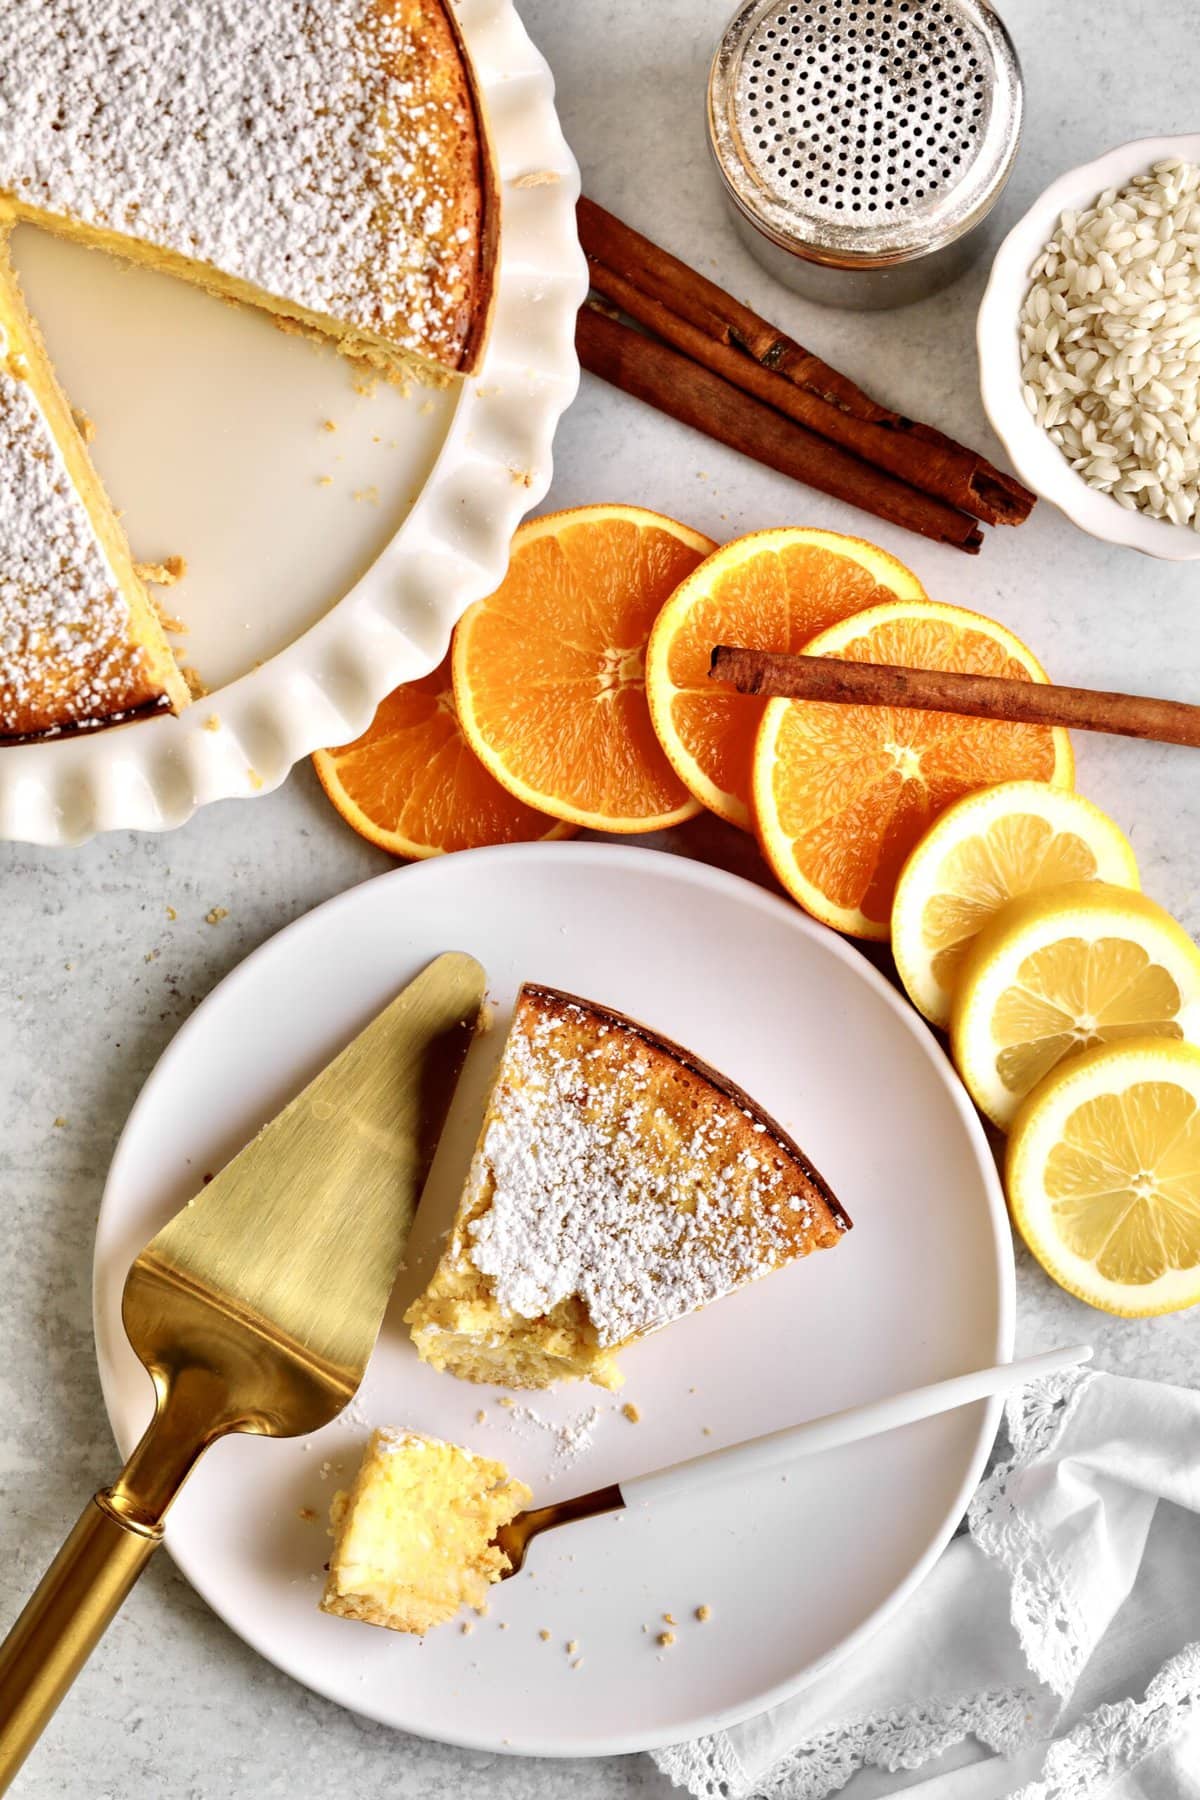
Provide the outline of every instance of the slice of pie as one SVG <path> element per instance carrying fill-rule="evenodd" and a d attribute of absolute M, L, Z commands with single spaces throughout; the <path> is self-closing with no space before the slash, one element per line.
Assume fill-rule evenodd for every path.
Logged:
<path fill-rule="evenodd" d="M 734 1085 L 683 1049 L 618 1013 L 553 989 L 527 984 L 521 989 L 457 1217 L 433 1279 L 406 1315 L 421 1359 L 465 1379 L 528 1388 L 583 1376 L 606 1388 L 621 1385 L 617 1349 L 814 1250 L 834 1246 L 851 1223 L 833 1194 L 792 1139 Z"/>
<path fill-rule="evenodd" d="M 197 283 L 221 297 L 255 306 L 395 375 L 440 381 L 475 370 L 482 353 L 492 298 L 498 226 L 497 191 L 477 88 L 452 14 L 444 0 L 144 0 L 132 7 L 105 0 L 0 0 L 0 248 L 14 222 L 27 221 Z M 0 285 L 5 371 L 0 387 L 0 743 L 91 728 L 186 704 L 188 695 L 5 260 Z"/>
<path fill-rule="evenodd" d="M 24 304 L 0 239 L 0 742 L 84 729 L 186 705 L 189 696 L 151 602 L 135 572 L 125 537 L 90 463 L 83 442 Z"/>
<path fill-rule="evenodd" d="M 419 1433 L 383 1428 L 374 1432 L 352 1487 L 335 1495 L 331 1511 L 331 1534 L 335 1540 L 321 1606 L 324 1611 L 394 1630 L 419 1634 L 449 1619 L 464 1605 L 483 1607 L 488 1587 L 508 1572 L 509 1559 L 491 1540 L 532 1498 L 531 1491 L 497 1462 Z"/>

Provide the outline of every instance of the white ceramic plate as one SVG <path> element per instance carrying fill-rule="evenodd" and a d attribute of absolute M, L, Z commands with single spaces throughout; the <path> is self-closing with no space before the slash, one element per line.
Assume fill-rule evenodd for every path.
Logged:
<path fill-rule="evenodd" d="M 1071 170 L 1049 185 L 1010 232 L 996 254 L 976 322 L 983 406 L 1018 475 L 1027 485 L 1059 508 L 1078 528 L 1103 541 L 1124 545 L 1161 559 L 1190 560 L 1200 557 L 1200 532 L 1121 507 L 1112 497 L 1086 484 L 1027 410 L 1022 393 L 1019 315 L 1030 284 L 1030 269 L 1052 235 L 1062 211 L 1089 208 L 1107 187 L 1121 187 L 1160 160 L 1173 155 L 1200 161 L 1200 134 L 1140 139 L 1117 147 L 1095 161 Z"/>
<path fill-rule="evenodd" d="M 179 648 L 213 692 L 178 718 L 154 718 L 82 737 L 0 749 L 0 837 L 66 845 L 108 828 L 158 829 L 181 824 L 201 803 L 274 789 L 300 757 L 363 731 L 383 694 L 439 662 L 456 618 L 502 579 L 513 529 L 549 487 L 553 432 L 578 383 L 573 320 L 588 283 L 573 221 L 580 177 L 554 113 L 552 76 L 508 0 L 461 0 L 458 13 L 484 97 L 500 179 L 502 214 L 496 306 L 480 375 L 441 391 L 379 384 L 364 394 L 362 376 L 331 348 L 285 334 L 250 309 L 234 308 L 176 281 L 21 227 L 13 253 L 69 396 L 98 426 L 92 452 L 141 560 L 183 554 L 187 579 L 163 599 L 190 627 Z"/>
<path fill-rule="evenodd" d="M 139 1098 L 117 1149 L 102 1207 L 96 1254 L 97 1342 L 106 1402 L 123 1453 L 149 1420 L 150 1384 L 122 1334 L 118 1304 L 127 1264 L 162 1222 L 438 951 L 463 947 L 484 962 L 497 1003 L 497 1028 L 472 1049 L 438 1155 L 408 1263 L 360 1396 L 338 1422 L 306 1441 L 225 1440 L 210 1451 L 175 1507 L 166 1540 L 180 1567 L 217 1612 L 256 1649 L 314 1690 L 398 1728 L 481 1749 L 557 1755 L 616 1753 L 671 1742 L 730 1723 L 786 1696 L 874 1630 L 924 1575 L 958 1522 L 995 1432 L 1000 1402 L 986 1403 L 797 1466 L 789 1477 L 705 1492 L 686 1505 L 601 1518 L 541 1539 L 522 1575 L 494 1588 L 490 1613 L 466 1636 L 453 1624 L 417 1641 L 317 1612 L 330 1495 L 352 1472 L 369 1424 L 401 1423 L 499 1455 L 543 1497 L 563 1497 L 850 1403 L 1008 1358 L 1014 1329 L 1011 1239 L 993 1163 L 975 1115 L 930 1032 L 856 951 L 782 901 L 727 874 L 649 850 L 566 844 L 465 853 L 383 876 L 325 905 L 266 944 L 215 990 L 174 1040 Z M 856 1226 L 839 1247 L 745 1289 L 624 1353 L 621 1394 L 576 1385 L 517 1397 L 543 1419 L 569 1425 L 598 1408 L 588 1448 L 565 1464 L 548 1429 L 497 1404 L 500 1391 L 461 1382 L 419 1364 L 400 1315 L 425 1280 L 459 1190 L 516 986 L 530 976 L 614 1005 L 669 1033 L 742 1083 L 797 1136 L 847 1205 Z M 665 1611 L 679 1620 L 675 1648 L 656 1647 Z M 642 1412 L 635 1425 L 620 1414 L 626 1397 Z M 575 1639 L 584 1659 L 576 1671 L 564 1646 Z"/>

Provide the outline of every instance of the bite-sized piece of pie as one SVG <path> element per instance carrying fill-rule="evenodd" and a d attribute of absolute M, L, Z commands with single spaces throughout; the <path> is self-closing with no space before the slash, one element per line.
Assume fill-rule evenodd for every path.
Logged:
<path fill-rule="evenodd" d="M 329 336 L 351 355 L 428 373 L 470 372 L 480 356 L 492 293 L 498 214 L 495 184 L 475 82 L 446 0 L 139 0 L 0 0 L 0 192 L 17 217 L 174 274 Z"/>
<path fill-rule="evenodd" d="M 421 1359 L 466 1379 L 528 1388 L 583 1376 L 606 1388 L 621 1384 L 615 1350 L 812 1251 L 836 1245 L 851 1221 L 795 1142 L 740 1090 L 695 1057 L 621 1014 L 552 989 L 526 984 L 520 992 L 465 1189 L 447 1247 L 427 1288 L 406 1314 Z"/>
<path fill-rule="evenodd" d="M 374 1432 L 352 1487 L 335 1495 L 331 1510 L 331 1534 L 335 1539 L 321 1610 L 416 1635 L 451 1618 L 464 1605 L 482 1607 L 489 1585 L 501 1579 L 510 1566 L 508 1558 L 490 1539 L 530 1502 L 531 1491 L 500 1464 L 420 1433 L 384 1428 Z"/>
<path fill-rule="evenodd" d="M 148 595 L 135 572 L 126 539 L 100 483 L 20 293 L 4 244 L 0 239 L 0 742 L 67 733 L 187 705 L 189 695 Z"/>

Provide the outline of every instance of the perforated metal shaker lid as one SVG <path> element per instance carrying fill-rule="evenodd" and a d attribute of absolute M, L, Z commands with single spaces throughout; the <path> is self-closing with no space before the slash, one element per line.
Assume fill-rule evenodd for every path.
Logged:
<path fill-rule="evenodd" d="M 983 0 L 750 0 L 732 20 L 713 62 L 709 92 L 710 137 L 720 172 L 735 204 L 760 232 L 803 259 L 843 269 L 886 268 L 935 253 L 980 223 L 1002 191 L 1018 147 L 1023 89 L 1015 50 L 999 18 Z"/>

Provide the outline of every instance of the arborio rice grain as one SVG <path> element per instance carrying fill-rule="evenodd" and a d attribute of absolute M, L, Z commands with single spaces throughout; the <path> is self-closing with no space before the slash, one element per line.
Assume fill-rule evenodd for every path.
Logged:
<path fill-rule="evenodd" d="M 1030 411 L 1083 479 L 1123 505 L 1200 529 L 1200 167 L 1177 159 L 1159 162 L 1121 191 L 1106 189 L 1089 211 L 1062 213 L 1056 232 L 1034 265 L 1021 319 L 1023 395 Z"/>

